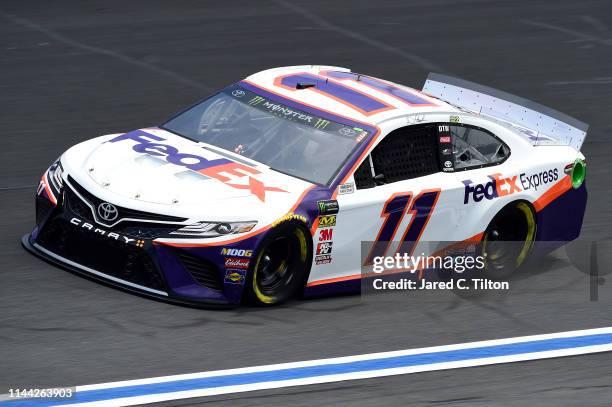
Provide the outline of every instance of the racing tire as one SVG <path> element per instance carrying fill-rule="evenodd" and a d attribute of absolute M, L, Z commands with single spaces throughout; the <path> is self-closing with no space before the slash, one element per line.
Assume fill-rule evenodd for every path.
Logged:
<path fill-rule="evenodd" d="M 502 279 L 510 276 L 525 263 L 533 247 L 536 235 L 536 216 L 532 205 L 525 201 L 518 201 L 505 206 L 492 220 L 483 234 L 481 251 L 485 257 L 485 276 L 492 279 Z"/>
<path fill-rule="evenodd" d="M 247 282 L 247 301 L 255 305 L 268 306 L 280 304 L 294 297 L 302 291 L 312 262 L 312 237 L 307 227 L 300 222 L 292 220 L 281 223 L 270 231 L 259 246 L 255 254 L 249 278 Z"/>

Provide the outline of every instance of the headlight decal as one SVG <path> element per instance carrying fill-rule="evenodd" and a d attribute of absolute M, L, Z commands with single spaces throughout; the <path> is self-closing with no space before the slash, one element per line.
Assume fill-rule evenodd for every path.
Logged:
<path fill-rule="evenodd" d="M 45 172 L 42 176 L 39 183 L 36 194 L 40 196 L 44 194 L 53 204 L 53 205 L 57 205 L 57 200 L 55 196 L 52 192 L 51 189 L 48 184 L 49 184 L 47 180 L 47 172 Z"/>
<path fill-rule="evenodd" d="M 63 187 L 63 169 L 59 157 L 45 172 L 42 176 L 37 189 L 37 195 L 41 195 L 44 191 L 50 201 L 55 205 L 57 205 L 58 199 L 61 194 Z"/>
<path fill-rule="evenodd" d="M 55 163 L 51 165 L 47 172 L 47 178 L 54 192 L 58 195 L 61 191 L 63 187 L 63 168 L 59 159 Z"/>
<path fill-rule="evenodd" d="M 46 171 L 41 178 L 37 191 L 37 195 L 39 195 L 44 191 L 51 202 L 55 205 L 57 204 L 58 198 L 61 194 L 63 186 L 63 168 L 59 159 L 57 159 Z"/>
<path fill-rule="evenodd" d="M 206 237 L 210 238 L 233 234 L 245 233 L 250 231 L 255 227 L 257 223 L 256 221 L 239 222 L 207 222 L 203 221 L 190 225 L 185 226 L 170 233 L 170 235 L 187 238 L 192 237 Z"/>

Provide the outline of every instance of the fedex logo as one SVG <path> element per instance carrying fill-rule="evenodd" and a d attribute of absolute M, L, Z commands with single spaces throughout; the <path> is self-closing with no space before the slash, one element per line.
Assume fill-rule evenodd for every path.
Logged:
<path fill-rule="evenodd" d="M 133 132 L 125 133 L 108 141 L 112 143 L 129 140 L 137 143 L 132 147 L 134 151 L 158 157 L 164 157 L 167 162 L 184 167 L 220 181 L 229 186 L 238 189 L 247 189 L 262 201 L 265 201 L 265 191 L 288 192 L 279 188 L 267 186 L 252 176 L 260 173 L 260 171 L 248 166 L 223 158 L 219 158 L 210 160 L 204 157 L 193 154 L 182 153 L 175 147 L 167 144 L 159 143 L 167 139 L 142 131 L 138 130 Z M 248 177 L 248 184 L 234 184 L 235 178 Z"/>
<path fill-rule="evenodd" d="M 232 163 L 232 161 L 224 158 L 212 160 L 196 155 L 192 154 L 179 153 L 177 148 L 167 144 L 157 143 L 160 141 L 165 141 L 165 139 L 156 135 L 137 130 L 113 138 L 109 142 L 113 143 L 125 140 L 131 140 L 137 143 L 132 147 L 134 151 L 158 157 L 165 157 L 166 161 L 173 164 L 182 166 L 201 173 L 208 168 Z"/>
<path fill-rule="evenodd" d="M 461 181 L 465 184 L 464 203 L 465 205 L 469 202 L 471 197 L 474 202 L 480 202 L 484 197 L 488 200 L 512 194 L 516 192 L 522 192 L 521 188 L 517 184 L 518 176 L 511 176 L 503 179 L 500 173 L 487 176 L 492 180 L 485 184 L 475 184 L 470 180 Z"/>

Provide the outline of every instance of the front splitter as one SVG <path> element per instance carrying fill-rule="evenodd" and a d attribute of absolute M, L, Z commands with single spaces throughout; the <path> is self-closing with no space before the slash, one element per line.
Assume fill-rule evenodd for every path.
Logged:
<path fill-rule="evenodd" d="M 168 303 L 199 308 L 210 308 L 219 309 L 234 308 L 238 305 L 212 299 L 195 300 L 188 298 L 179 297 L 163 291 L 153 289 L 129 282 L 103 273 L 60 256 L 44 248 L 32 241 L 30 234 L 26 234 L 21 239 L 22 245 L 26 250 L 49 263 L 71 272 L 111 287 L 116 288 L 144 297 L 151 298 Z"/>

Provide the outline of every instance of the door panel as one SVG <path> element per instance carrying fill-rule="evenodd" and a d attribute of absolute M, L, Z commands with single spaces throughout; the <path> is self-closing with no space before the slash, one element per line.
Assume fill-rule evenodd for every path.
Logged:
<path fill-rule="evenodd" d="M 371 260 L 372 256 L 391 255 L 404 252 L 418 254 L 430 245 L 424 244 L 412 244 L 416 241 L 422 242 L 448 240 L 459 236 L 457 229 L 460 223 L 457 213 L 463 198 L 463 184 L 456 185 L 451 173 L 437 173 L 426 176 L 361 190 L 357 190 L 353 193 L 338 196 L 339 210 L 333 232 L 332 262 L 324 265 L 313 265 L 310 281 L 314 281 L 352 276 L 357 277 L 361 274 L 361 242 L 375 242 L 368 254 L 364 253 L 365 260 Z M 323 229 L 318 229 L 314 237 L 316 243 L 320 239 Z"/>

